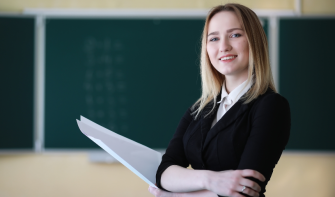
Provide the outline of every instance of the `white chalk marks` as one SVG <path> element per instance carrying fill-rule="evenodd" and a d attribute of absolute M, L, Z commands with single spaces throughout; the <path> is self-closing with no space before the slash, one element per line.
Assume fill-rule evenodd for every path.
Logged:
<path fill-rule="evenodd" d="M 86 95 L 84 99 L 86 104 L 88 118 L 93 120 L 118 133 L 127 133 L 129 129 L 128 121 L 128 112 L 126 107 L 128 100 L 126 96 L 127 88 L 126 75 L 123 71 L 125 60 L 121 53 L 124 49 L 124 46 L 120 40 L 113 40 L 109 38 L 101 39 L 91 37 L 86 39 L 84 43 L 85 63 L 84 67 L 85 71 L 85 75 L 83 79 L 83 87 Z"/>

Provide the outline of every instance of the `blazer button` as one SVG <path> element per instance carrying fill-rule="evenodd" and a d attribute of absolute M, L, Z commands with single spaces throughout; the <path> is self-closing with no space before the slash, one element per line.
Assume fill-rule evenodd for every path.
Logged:
<path fill-rule="evenodd" d="M 205 165 L 203 164 L 202 163 L 202 168 L 205 169 Z"/>

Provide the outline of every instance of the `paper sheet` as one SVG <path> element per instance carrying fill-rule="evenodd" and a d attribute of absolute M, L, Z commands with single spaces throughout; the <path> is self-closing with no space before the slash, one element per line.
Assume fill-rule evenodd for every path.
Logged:
<path fill-rule="evenodd" d="M 158 152 L 134 141 L 122 136 L 107 129 L 97 124 L 82 116 L 81 117 L 81 121 L 77 120 L 77 123 L 81 131 L 94 142 L 125 166 L 146 182 L 151 186 L 157 188 L 154 183 L 157 181 L 155 177 L 157 169 L 161 161 L 162 154 Z"/>

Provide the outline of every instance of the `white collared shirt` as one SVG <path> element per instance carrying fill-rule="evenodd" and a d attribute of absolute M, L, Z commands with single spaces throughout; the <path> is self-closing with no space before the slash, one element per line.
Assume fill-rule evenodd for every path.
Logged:
<path fill-rule="evenodd" d="M 244 94 L 249 90 L 253 83 L 252 79 L 247 85 L 247 80 L 246 80 L 232 91 L 229 95 L 227 92 L 225 86 L 225 81 L 224 84 L 222 86 L 221 96 L 221 100 L 216 103 L 220 104 L 220 105 L 217 112 L 216 118 L 214 118 L 213 122 L 211 127 L 213 127 L 223 116 Z"/>

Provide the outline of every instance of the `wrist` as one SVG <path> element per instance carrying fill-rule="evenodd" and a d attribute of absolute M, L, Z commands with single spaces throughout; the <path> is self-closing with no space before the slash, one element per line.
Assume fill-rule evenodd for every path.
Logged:
<path fill-rule="evenodd" d="M 212 171 L 206 170 L 202 170 L 203 174 L 201 180 L 202 180 L 201 185 L 201 186 L 203 189 L 211 191 L 210 183 L 211 181 L 211 177 L 212 177 L 211 175 Z"/>

